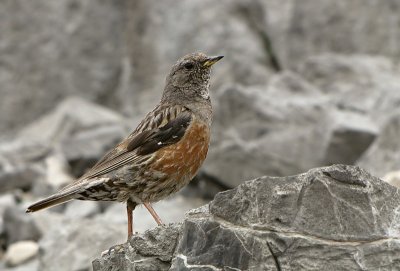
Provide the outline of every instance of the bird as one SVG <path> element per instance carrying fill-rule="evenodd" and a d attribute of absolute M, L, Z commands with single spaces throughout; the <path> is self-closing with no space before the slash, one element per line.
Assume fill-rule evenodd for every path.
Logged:
<path fill-rule="evenodd" d="M 72 200 L 111 201 L 126 203 L 128 226 L 128 240 L 133 234 L 133 212 L 137 205 L 144 205 L 158 225 L 163 225 L 161 218 L 153 208 L 151 204 L 161 200 L 178 191 L 190 182 L 195 176 L 206 157 L 209 148 L 212 118 L 212 108 L 209 90 L 210 86 L 211 67 L 224 56 L 208 56 L 203 53 L 198 52 L 186 55 L 178 60 L 172 67 L 166 78 L 165 85 L 160 102 L 146 115 L 133 132 L 102 157 L 95 165 L 79 178 L 52 195 L 31 205 L 26 209 L 27 213 L 34 212 L 50 207 L 65 203 Z"/>

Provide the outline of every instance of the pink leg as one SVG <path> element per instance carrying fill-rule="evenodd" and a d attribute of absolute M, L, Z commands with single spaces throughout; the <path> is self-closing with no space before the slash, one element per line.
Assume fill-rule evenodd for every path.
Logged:
<path fill-rule="evenodd" d="M 133 234 L 133 212 L 137 204 L 129 200 L 127 202 L 127 209 L 128 227 L 128 241 L 130 238 Z"/>
<path fill-rule="evenodd" d="M 158 225 L 162 225 L 163 224 L 160 218 L 153 208 L 152 207 L 150 203 L 149 202 L 145 202 L 143 203 L 144 205 L 153 217 L 157 223 Z"/>
<path fill-rule="evenodd" d="M 133 217 L 132 212 L 133 214 L 133 209 L 131 208 L 129 204 L 127 204 L 127 210 L 128 226 L 128 241 L 133 234 Z"/>

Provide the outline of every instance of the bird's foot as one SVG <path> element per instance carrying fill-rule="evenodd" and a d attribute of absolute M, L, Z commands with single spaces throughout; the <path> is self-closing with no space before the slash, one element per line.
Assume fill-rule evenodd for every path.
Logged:
<path fill-rule="evenodd" d="M 113 246 L 112 246 L 107 250 L 106 250 L 101 253 L 101 257 L 103 257 L 107 255 L 111 255 L 112 252 L 117 252 L 115 253 L 122 252 L 124 249 L 124 244 L 118 244 Z"/>

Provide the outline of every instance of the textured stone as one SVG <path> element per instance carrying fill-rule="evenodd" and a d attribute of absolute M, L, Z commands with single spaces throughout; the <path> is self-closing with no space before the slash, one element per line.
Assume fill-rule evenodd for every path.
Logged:
<path fill-rule="evenodd" d="M 38 267 L 39 265 L 39 260 L 36 258 L 28 262 L 18 266 L 9 268 L 5 267 L 4 269 L 1 269 L 2 267 L 0 263 L 0 269 L 6 271 L 39 271 Z"/>
<path fill-rule="evenodd" d="M 16 204 L 15 197 L 11 194 L 7 194 L 3 195 L 0 195 L 0 236 L 4 234 L 4 229 L 5 231 L 4 224 L 4 213 L 6 209 L 11 207 L 15 205 Z"/>
<path fill-rule="evenodd" d="M 0 193 L 9 192 L 18 189 L 28 190 L 36 183 L 43 179 L 45 174 L 44 168 L 37 164 L 36 161 L 41 159 L 47 155 L 50 150 L 41 144 L 16 140 L 17 141 L 9 142 L 0 145 Z"/>
<path fill-rule="evenodd" d="M 337 112 L 331 128 L 332 130 L 325 156 L 325 163 L 328 164 L 342 163 L 347 164 L 354 164 L 369 147 L 379 133 L 379 128 L 369 117 L 355 112 Z"/>
<path fill-rule="evenodd" d="M 108 149 L 112 147 L 126 135 L 124 120 L 121 116 L 114 112 L 105 108 L 76 97 L 72 97 L 64 100 L 51 112 L 24 128 L 18 136 L 21 140 L 29 137 L 32 142 L 37 142 L 61 153 L 61 161 L 64 157 L 71 164 L 74 175 L 79 176 L 85 171 L 87 167 L 93 165 Z M 56 165 L 50 161 L 46 161 L 48 167 Z M 64 175 L 63 180 L 67 179 Z M 62 164 L 57 166 L 63 166 Z"/>
<path fill-rule="evenodd" d="M 394 269 L 400 265 L 400 219 L 398 212 L 400 208 L 400 198 L 398 190 L 359 168 L 353 166 L 336 165 L 329 167 L 312 169 L 306 173 L 288 177 L 264 177 L 249 181 L 231 190 L 219 193 L 210 204 L 191 211 L 182 225 L 170 225 L 166 227 L 159 227 L 144 234 L 135 236 L 118 251 L 114 251 L 94 261 L 94 270 L 136 270 L 142 264 L 146 265 L 145 270 L 355 270 L 360 268 L 368 270 Z M 167 255 L 160 255 L 160 251 L 168 251 Z M 167 233 L 175 232 L 172 236 Z M 164 259 L 161 266 L 160 259 Z"/>
<path fill-rule="evenodd" d="M 31 259 L 37 255 L 39 250 L 39 247 L 37 243 L 32 241 L 21 241 L 14 243 L 9 246 L 5 255 L 5 261 L 8 266 L 15 266 L 20 265 Z"/>
<path fill-rule="evenodd" d="M 9 132 L 13 128 L 20 127 L 27 124 L 51 108 L 65 97 L 72 95 L 79 95 L 85 98 L 104 103 L 109 103 L 112 98 L 105 100 L 114 89 L 120 75 L 122 33 L 116 29 L 122 29 L 124 16 L 121 4 L 113 1 L 88 1 L 63 0 L 52 3 L 45 0 L 40 0 L 35 2 L 15 1 L 6 1 L 1 3 L 0 14 L 1 33 L 2 39 L 0 46 L 1 63 L 0 68 L 1 95 L 0 108 L 0 130 Z M 31 54 L 34 49 L 36 54 Z"/>
<path fill-rule="evenodd" d="M 179 233 L 180 225 L 176 224 L 171 224 L 167 226 L 158 227 L 148 231 L 143 234 L 134 235 L 129 241 L 123 245 L 113 248 L 101 258 L 97 259 L 93 261 L 93 270 L 106 270 L 110 271 L 125 270 L 169 270 Z"/>
<path fill-rule="evenodd" d="M 239 184 L 244 180 L 267 174 L 276 176 L 280 176 L 296 174 L 313 167 L 322 165 L 332 129 L 335 109 L 323 94 L 294 73 L 287 72 L 274 76 L 267 88 L 257 87 L 241 87 L 237 85 L 228 86 L 217 93 L 211 146 L 204 168 L 205 172 L 231 188 Z"/>
<path fill-rule="evenodd" d="M 383 2 L 356 0 L 351 1 L 343 0 L 334 1 L 326 0 L 317 1 L 313 0 L 298 1 L 294 0 L 281 1 L 277 0 L 264 0 L 267 23 L 267 29 L 278 57 L 284 67 L 294 67 L 310 56 L 320 53 L 325 53 L 329 52 L 347 54 L 358 54 L 383 55 L 393 59 L 400 59 L 400 31 L 398 31 L 400 22 L 400 2 L 396 0 L 391 0 Z"/>
<path fill-rule="evenodd" d="M 41 0 L 29 4 L 19 1 L 2 3 L 0 17 L 2 42 L 0 48 L 2 59 L 0 67 L 0 78 L 2 99 L 0 103 L 0 131 L 9 131 L 27 124 L 50 109 L 64 98 L 73 95 L 77 95 L 113 108 L 119 111 L 142 114 L 159 99 L 168 69 L 176 60 L 184 54 L 199 50 L 211 54 L 224 54 L 228 56 L 225 64 L 216 73 L 214 84 L 216 86 L 227 80 L 246 84 L 255 83 L 264 84 L 272 72 L 267 54 L 262 44 L 262 38 L 243 17 L 236 12 L 241 1 L 226 0 L 217 2 L 200 0 L 178 3 L 172 0 L 164 1 L 147 0 L 131 1 L 105 1 L 87 0 L 83 2 L 72 0 L 62 0 L 56 3 Z M 257 18 L 261 25 L 265 25 L 264 13 L 259 13 Z M 35 54 L 31 55 L 32 48 L 38 48 Z"/>
<path fill-rule="evenodd" d="M 299 67 L 298 71 L 304 78 L 317 87 L 331 98 L 331 103 L 341 109 L 360 113 L 368 116 L 379 125 L 384 124 L 390 114 L 397 109 L 400 102 L 400 93 L 398 90 L 400 87 L 399 70 L 392 60 L 381 56 L 355 55 L 323 54 L 307 58 Z"/>
<path fill-rule="evenodd" d="M 7 243 L 10 244 L 18 241 L 27 240 L 38 241 L 42 236 L 42 232 L 35 222 L 34 218 L 26 214 L 22 209 L 17 206 L 13 206 L 6 209 L 3 216 L 4 220 L 4 225 Z"/>
<path fill-rule="evenodd" d="M 72 201 L 68 203 L 67 204 L 64 214 L 68 217 L 75 219 L 83 218 L 92 217 L 100 212 L 100 207 L 98 202 L 94 201 L 81 201 L 75 200 L 77 201 Z"/>
<path fill-rule="evenodd" d="M 392 185 L 400 189 L 400 169 L 399 171 L 395 171 L 387 173 L 382 179 Z"/>
<path fill-rule="evenodd" d="M 61 223 L 54 226 L 50 227 L 44 236 L 39 242 L 40 248 L 39 258 L 40 262 L 38 270 L 44 271 L 56 269 L 62 271 L 69 271 L 88 270 L 92 259 L 103 251 L 107 249 L 112 245 L 126 240 L 126 225 L 118 225 L 102 221 L 85 219 L 62 219 Z"/>
<path fill-rule="evenodd" d="M 357 164 L 369 170 L 374 174 L 378 176 L 382 177 L 389 172 L 396 171 L 400 169 L 400 143 L 399 139 L 400 137 L 400 111 L 392 113 L 388 118 L 388 120 L 385 124 L 379 136 L 372 146 L 368 150 L 359 160 Z"/>

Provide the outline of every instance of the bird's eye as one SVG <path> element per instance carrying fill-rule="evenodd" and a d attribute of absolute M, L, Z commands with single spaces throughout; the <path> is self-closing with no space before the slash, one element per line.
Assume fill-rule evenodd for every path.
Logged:
<path fill-rule="evenodd" d="M 185 69 L 189 69 L 187 70 L 193 69 L 194 65 L 194 64 L 190 62 L 188 63 L 187 63 L 184 65 Z"/>

